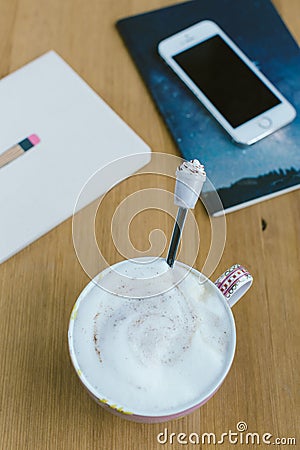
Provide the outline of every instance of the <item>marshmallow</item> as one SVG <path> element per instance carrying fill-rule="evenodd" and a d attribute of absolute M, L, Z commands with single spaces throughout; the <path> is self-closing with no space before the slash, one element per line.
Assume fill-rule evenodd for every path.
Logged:
<path fill-rule="evenodd" d="M 175 198 L 174 203 L 178 206 L 183 208 L 192 209 L 194 208 L 199 197 L 204 183 L 206 179 L 206 174 L 203 165 L 197 160 L 196 159 L 189 161 L 185 161 L 177 168 L 176 173 Z"/>

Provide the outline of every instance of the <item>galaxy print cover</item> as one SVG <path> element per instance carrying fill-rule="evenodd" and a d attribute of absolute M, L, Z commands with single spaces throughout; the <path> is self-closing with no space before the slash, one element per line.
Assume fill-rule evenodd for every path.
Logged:
<path fill-rule="evenodd" d="M 272 4 L 269 0 L 193 0 L 162 9 L 119 20 L 117 27 L 131 55 L 171 133 L 176 144 L 185 159 L 198 158 L 205 166 L 208 176 L 217 190 L 224 206 L 225 211 L 229 212 L 279 194 L 298 188 L 300 183 L 300 53 L 299 48 Z M 251 146 L 242 147 L 234 143 L 229 136 L 184 84 L 161 59 L 157 52 L 158 42 L 204 19 L 213 20 L 233 39 L 242 50 L 261 70 L 297 110 L 297 117 L 292 123 Z M 208 201 L 211 214 L 218 215 L 219 207 Z M 206 189 L 204 194 L 209 201 L 210 191 Z"/>

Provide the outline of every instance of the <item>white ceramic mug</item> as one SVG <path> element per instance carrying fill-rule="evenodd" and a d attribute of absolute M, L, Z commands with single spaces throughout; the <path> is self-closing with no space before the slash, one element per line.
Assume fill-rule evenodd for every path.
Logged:
<path fill-rule="evenodd" d="M 76 319 L 77 312 L 80 307 L 81 302 L 95 285 L 95 281 L 100 274 L 86 286 L 78 298 L 73 308 L 69 324 L 68 336 L 69 348 L 72 363 L 81 382 L 88 392 L 97 403 L 107 410 L 126 419 L 138 422 L 149 423 L 163 422 L 184 416 L 194 411 L 207 402 L 215 393 L 219 389 L 230 369 L 234 356 L 236 344 L 236 335 L 234 318 L 232 313 L 231 308 L 244 294 L 251 286 L 253 279 L 249 272 L 239 264 L 235 264 L 222 274 L 215 283 L 207 280 L 213 288 L 216 294 L 223 303 L 229 314 L 231 326 L 231 332 L 230 353 L 225 364 L 221 375 L 213 386 L 203 395 L 195 401 L 187 408 L 176 411 L 171 414 L 167 415 L 152 414 L 151 411 L 143 416 L 134 412 L 136 411 L 126 411 L 122 405 L 118 403 L 116 398 L 112 403 L 108 400 L 104 392 L 100 392 L 101 389 L 96 390 L 87 380 L 82 372 L 77 360 L 74 345 L 73 337 L 74 323 Z M 196 275 L 201 276 L 200 272 L 194 269 L 191 269 Z M 123 262 L 113 265 L 113 269 Z M 103 275 L 109 269 L 105 269 L 101 274 Z"/>

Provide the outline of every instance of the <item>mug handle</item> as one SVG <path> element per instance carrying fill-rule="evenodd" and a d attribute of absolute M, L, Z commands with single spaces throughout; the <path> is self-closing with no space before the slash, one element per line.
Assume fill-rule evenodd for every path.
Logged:
<path fill-rule="evenodd" d="M 224 296 L 228 302 L 229 306 L 232 307 L 245 293 L 251 286 L 253 281 L 253 278 L 246 268 L 238 264 L 235 264 L 225 271 L 215 282 L 215 284 Z"/>

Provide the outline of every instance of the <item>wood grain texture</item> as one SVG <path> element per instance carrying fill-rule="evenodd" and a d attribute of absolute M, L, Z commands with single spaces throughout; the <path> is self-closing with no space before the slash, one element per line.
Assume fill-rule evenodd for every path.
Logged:
<path fill-rule="evenodd" d="M 297 191 L 232 214 L 227 217 L 227 239 L 224 254 L 213 278 L 233 263 L 238 262 L 249 268 L 255 279 L 253 287 L 244 300 L 234 307 L 238 339 L 237 351 L 233 366 L 221 389 L 205 406 L 188 417 L 162 425 L 143 425 L 126 422 L 105 412 L 90 399 L 79 383 L 69 361 L 67 345 L 67 330 L 70 311 L 78 295 L 88 280 L 77 259 L 72 245 L 71 220 L 67 221 L 0 266 L 0 450 L 125 450 L 187 448 L 201 448 L 194 445 L 158 444 L 155 436 L 167 426 L 169 433 L 213 432 L 219 434 L 235 428 L 238 421 L 247 421 L 249 431 L 268 432 L 274 436 L 297 437 L 299 446 L 299 269 L 300 199 Z M 149 144 L 153 150 L 178 155 L 169 135 L 114 26 L 115 21 L 122 17 L 175 3 L 167 0 L 121 0 L 114 2 L 107 0 L 0 0 L 0 76 L 5 75 L 53 47 Z M 162 213 L 151 211 L 137 216 L 131 233 L 134 244 L 143 251 L 150 230 L 160 227 L 169 236 L 172 229 L 172 219 Z M 273 0 L 294 36 L 300 41 L 300 0 Z M 140 177 L 117 186 L 106 202 L 107 218 L 130 192 L 144 188 L 148 182 Z M 98 243 L 111 264 L 121 258 L 110 239 L 109 223 L 104 220 L 97 231 Z M 202 209 L 198 206 L 195 213 L 202 235 L 202 252 L 195 265 L 200 268 L 208 248 L 206 241 L 210 232 L 209 221 Z M 153 176 L 148 185 L 172 189 L 172 182 Z M 233 448 L 227 443 L 218 447 L 224 449 Z M 268 224 L 263 232 L 262 219 Z M 261 445 L 250 448 L 265 448 Z"/>
<path fill-rule="evenodd" d="M 0 168 L 9 163 L 20 156 L 24 154 L 24 150 L 18 145 L 17 145 L 12 148 L 11 148 L 4 152 L 0 155 Z"/>

